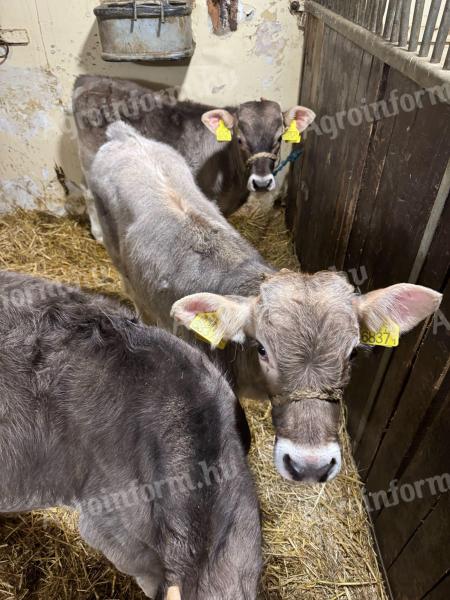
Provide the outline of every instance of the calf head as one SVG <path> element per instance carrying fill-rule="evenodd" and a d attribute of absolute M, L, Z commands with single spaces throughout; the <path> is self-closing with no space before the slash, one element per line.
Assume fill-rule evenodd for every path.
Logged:
<path fill-rule="evenodd" d="M 173 304 L 172 316 L 187 327 L 198 312 L 216 311 L 219 319 L 219 338 L 245 344 L 249 352 L 256 353 L 260 371 L 253 375 L 263 377 L 268 394 L 272 401 L 272 416 L 276 433 L 275 462 L 281 476 L 294 481 L 329 481 L 340 471 L 341 457 L 338 437 L 340 408 L 339 401 L 343 389 L 349 380 L 351 360 L 360 343 L 360 328 L 364 327 L 376 331 L 385 323 L 396 322 L 401 332 L 406 332 L 433 313 L 439 306 L 441 294 L 425 287 L 409 284 L 398 284 L 363 295 L 357 295 L 345 276 L 331 271 L 321 272 L 311 275 L 284 270 L 266 276 L 257 296 L 247 297 L 223 296 L 207 293 L 190 295 Z"/>
<path fill-rule="evenodd" d="M 215 134 L 221 120 L 234 133 L 231 142 L 241 163 L 247 168 L 248 174 L 247 189 L 252 192 L 270 191 L 276 188 L 275 178 L 273 174 L 275 164 L 279 156 L 283 132 L 294 119 L 299 131 L 303 131 L 315 118 L 314 112 L 307 108 L 300 106 L 296 106 L 283 113 L 279 104 L 275 102 L 262 99 L 259 101 L 250 101 L 239 105 L 233 114 L 226 109 L 214 109 L 202 114 L 202 121 L 209 130 Z"/>

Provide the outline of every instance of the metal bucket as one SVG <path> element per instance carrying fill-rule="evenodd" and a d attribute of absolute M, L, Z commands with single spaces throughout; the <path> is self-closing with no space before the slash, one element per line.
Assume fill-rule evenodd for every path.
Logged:
<path fill-rule="evenodd" d="M 107 61 L 138 61 L 177 60 L 191 57 L 196 47 L 192 37 L 191 18 L 191 7 L 189 3 L 183 0 L 154 0 L 147 2 L 140 1 L 123 3 L 115 2 L 103 4 L 94 9 L 98 24 L 102 49 L 102 58 Z"/>

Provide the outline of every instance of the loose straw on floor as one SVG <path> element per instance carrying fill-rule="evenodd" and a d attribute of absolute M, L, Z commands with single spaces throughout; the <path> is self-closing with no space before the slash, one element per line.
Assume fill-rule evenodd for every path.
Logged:
<path fill-rule="evenodd" d="M 336 480 L 326 485 L 291 485 L 280 478 L 272 464 L 273 434 L 267 405 L 246 401 L 245 406 L 254 440 L 250 460 L 262 505 L 265 565 L 260 600 L 386 600 L 362 498 L 362 487 L 351 454 L 347 434 L 342 427 L 343 463 L 342 472 Z M 117 572 L 105 558 L 85 545 L 78 537 L 75 514 L 62 508 L 13 516 L 0 516 L 0 599 L 5 600 L 75 600 L 106 599 L 134 600 L 145 598 L 132 579 Z M 90 290 L 124 297 L 119 277 L 103 248 L 92 239 L 86 226 L 70 219 L 59 219 L 39 213 L 19 211 L 0 219 L 0 268 L 21 271 L 79 285 Z M 265 212 L 251 205 L 232 218 L 233 223 L 276 266 L 298 269 L 281 209 Z"/>

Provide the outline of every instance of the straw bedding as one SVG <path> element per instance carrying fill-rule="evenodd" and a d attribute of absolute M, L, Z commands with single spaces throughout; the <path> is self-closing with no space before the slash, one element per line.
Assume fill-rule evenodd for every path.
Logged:
<path fill-rule="evenodd" d="M 273 435 L 268 406 L 246 401 L 245 406 L 254 438 L 250 459 L 262 506 L 265 566 L 260 600 L 362 600 L 387 599 L 374 553 L 367 516 L 362 503 L 362 487 L 350 451 L 348 437 L 342 427 L 343 469 L 337 480 L 325 485 L 292 485 L 282 480 L 275 471 L 272 459 Z M 76 532 L 77 515 L 62 508 L 28 514 L 0 516 L 0 600 L 37 600 L 108 599 L 132 600 L 144 597 L 133 580 L 117 572 L 107 560 L 84 544 Z M 86 225 L 71 219 L 59 219 L 41 213 L 22 211 L 0 218 L 0 268 L 22 271 L 80 285 L 86 289 L 123 297 L 119 276 L 112 266 L 104 249 L 91 238 Z M 233 217 L 233 223 L 276 265 L 298 269 L 280 208 L 265 213 L 250 206 L 244 213 Z"/>

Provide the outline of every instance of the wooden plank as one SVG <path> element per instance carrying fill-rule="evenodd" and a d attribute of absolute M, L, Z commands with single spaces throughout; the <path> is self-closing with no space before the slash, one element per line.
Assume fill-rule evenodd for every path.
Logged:
<path fill-rule="evenodd" d="M 437 328 L 430 327 L 422 343 L 407 383 L 401 395 L 398 406 L 390 422 L 389 427 L 382 441 L 374 462 L 367 478 L 367 487 L 371 490 L 385 489 L 390 481 L 401 474 L 399 470 L 402 466 L 413 443 L 414 438 L 422 426 L 422 422 L 430 407 L 434 401 L 446 375 L 450 369 L 450 333 L 444 325 Z M 450 282 L 445 292 L 441 308 L 444 315 L 450 315 Z"/>
<path fill-rule="evenodd" d="M 434 478 L 440 478 L 447 472 L 450 485 L 450 477 L 448 424 L 450 420 L 450 374 L 448 374 L 437 395 L 434 412 L 422 424 L 421 438 L 404 472 L 395 483 L 395 494 L 388 499 L 392 506 L 385 506 L 375 521 L 377 536 L 385 565 L 389 568 L 413 534 L 432 509 L 436 503 L 440 485 L 445 485 L 443 480 L 439 481 Z M 448 529 L 448 550 L 450 553 L 450 522 L 441 524 Z M 407 494 L 411 494 L 411 486 L 414 486 L 412 498 Z"/>
<path fill-rule="evenodd" d="M 402 338 L 401 344 L 394 353 L 387 373 L 384 380 L 382 390 L 375 403 L 372 412 L 365 428 L 365 432 L 357 451 L 357 461 L 364 473 L 370 468 L 399 398 L 405 386 L 416 358 L 416 354 L 422 338 L 423 327 L 420 327 Z M 447 202 L 417 283 L 426 286 L 442 291 L 450 260 L 450 247 L 448 243 L 450 236 L 450 202 Z"/>
<path fill-rule="evenodd" d="M 441 581 L 429 592 L 424 596 L 423 600 L 448 600 L 450 597 L 450 573 Z"/>
<path fill-rule="evenodd" d="M 347 124 L 344 131 L 340 131 L 338 135 L 339 145 L 339 160 L 333 159 L 334 171 L 330 180 L 335 197 L 330 205 L 329 215 L 330 219 L 325 226 L 327 233 L 326 240 L 329 244 L 329 258 L 326 264 L 318 262 L 318 268 L 332 266 L 339 270 L 343 268 L 343 262 L 347 240 L 354 212 L 353 207 L 359 192 L 359 188 L 370 135 L 371 126 L 364 123 L 359 126 L 351 126 Z M 355 76 L 349 87 L 349 93 L 337 112 L 350 109 L 358 106 L 367 88 L 373 57 L 363 51 L 360 56 L 359 71 L 355 68 Z M 347 44 L 351 53 L 356 49 L 347 41 Z M 331 190 L 325 188 L 325 193 L 328 197 Z"/>
<path fill-rule="evenodd" d="M 296 232 L 298 254 L 304 270 L 313 271 L 333 266 L 341 268 L 354 211 L 372 126 L 364 121 L 360 126 L 352 126 L 347 123 L 334 140 L 328 136 L 311 134 L 313 139 L 308 138 L 302 173 L 304 190 L 300 194 Z M 364 92 L 367 96 L 367 101 L 371 102 L 376 99 L 382 67 L 369 56 L 361 52 L 351 43 L 339 36 L 334 38 L 326 29 L 324 44 L 321 80 L 323 87 L 318 106 L 318 120 L 325 115 L 333 117 L 338 113 L 344 114 L 349 109 L 359 105 Z M 328 176 L 322 176 L 325 168 Z"/>
<path fill-rule="evenodd" d="M 445 575 L 448 569 L 449 541 L 448 516 L 450 512 L 450 493 L 444 493 L 440 498 L 435 509 L 430 514 L 392 566 L 388 571 L 388 576 L 395 600 L 420 600 L 435 583 Z"/>
<path fill-rule="evenodd" d="M 440 65 L 431 64 L 425 59 L 421 59 L 408 53 L 405 49 L 397 47 L 377 35 L 321 6 L 312 0 L 305 0 L 305 10 L 324 21 L 327 26 L 334 29 L 363 49 L 369 52 L 398 71 L 424 88 L 428 88 L 436 86 L 448 86 L 450 82 L 450 72 L 440 68 Z M 450 100 L 447 96 L 446 101 Z"/>
<path fill-rule="evenodd" d="M 407 281 L 444 171 L 447 158 L 446 142 L 449 122 L 447 105 L 432 106 L 424 102 L 424 108 L 382 119 L 377 125 L 373 137 L 348 247 L 345 269 L 365 267 L 369 277 L 362 290 L 374 289 L 401 281 Z M 373 351 L 369 359 L 361 362 L 355 370 L 346 395 L 349 405 L 349 426 L 352 436 L 357 435 L 361 420 L 371 416 L 374 404 L 367 404 L 367 382 L 373 380 L 382 359 L 383 351 Z M 390 97 L 395 89 L 400 94 L 417 92 L 417 87 L 398 73 L 390 71 L 388 75 L 385 97 Z M 417 332 L 408 335 L 411 354 L 418 342 L 412 339 Z M 407 365 L 412 355 L 407 353 L 402 358 Z M 361 464 L 363 468 L 369 466 L 365 455 Z M 378 395 L 371 393 L 371 397 L 374 401 Z M 391 415 L 387 409 L 386 420 Z M 428 159 L 433 155 L 433 163 Z"/>
<path fill-rule="evenodd" d="M 313 108 L 317 105 L 318 81 L 320 70 L 324 32 L 325 27 L 322 21 L 308 14 L 306 21 L 304 55 L 303 63 L 302 82 L 300 93 L 300 104 Z M 286 211 L 286 221 L 288 226 L 293 232 L 294 240 L 297 236 L 297 225 L 299 218 L 300 187 L 302 180 L 302 173 L 305 156 L 294 164 L 290 171 L 288 182 L 287 204 Z M 305 149 L 305 152 L 310 152 L 308 144 Z"/>
<path fill-rule="evenodd" d="M 336 140 L 330 140 L 327 136 L 315 134 L 314 130 L 310 130 L 305 141 L 305 154 L 303 158 L 302 173 L 302 183 L 299 193 L 296 229 L 296 250 L 303 268 L 311 271 L 313 257 L 319 250 L 317 246 L 317 237 L 321 232 L 319 213 L 321 204 L 324 200 L 323 186 L 325 185 L 323 174 L 324 169 L 331 167 L 327 163 L 327 151 L 332 155 L 337 146 Z M 323 41 L 321 61 L 314 66 L 319 68 L 316 83 L 317 90 L 314 97 L 310 93 L 311 101 L 311 107 L 317 112 L 317 124 L 324 115 L 334 114 L 336 103 L 342 103 L 342 97 L 346 96 L 348 88 L 340 85 L 340 89 L 331 84 L 331 77 L 336 78 L 337 65 L 334 69 L 334 61 L 343 42 L 333 30 L 325 28 Z M 302 93 L 302 105 L 306 97 Z M 344 77 L 348 84 L 348 73 Z M 313 205 L 310 198 L 314 200 Z"/>
<path fill-rule="evenodd" d="M 345 159 L 353 166 L 349 181 L 342 177 L 339 197 L 343 199 L 340 201 L 341 213 L 335 221 L 339 228 L 332 231 L 332 235 L 337 235 L 337 242 L 335 251 L 334 264 L 339 269 L 343 268 L 346 253 L 361 186 L 364 169 L 368 154 L 369 147 L 374 127 L 374 123 L 365 123 L 358 128 L 354 127 L 350 133 L 349 152 Z M 359 84 L 356 94 L 355 105 L 365 99 L 376 99 L 379 93 L 383 72 L 383 64 L 368 53 L 363 53 L 363 68 L 360 77 Z M 366 67 L 371 70 L 366 74 Z M 362 139 L 358 145 L 358 138 Z"/>
<path fill-rule="evenodd" d="M 408 280 L 415 257 L 448 160 L 448 137 L 450 133 L 450 106 L 442 104 L 433 106 L 426 100 L 423 108 L 417 108 L 409 112 L 401 111 L 394 118 L 394 124 L 391 136 L 385 147 L 385 156 L 382 174 L 378 185 L 372 192 L 372 200 L 370 204 L 370 221 L 364 216 L 364 224 L 359 236 L 357 228 L 351 242 L 354 247 L 350 251 L 360 255 L 360 264 L 370 267 L 367 285 L 372 289 L 391 283 Z M 407 94 L 413 95 L 418 89 L 414 83 L 405 79 L 400 73 L 390 70 L 385 97 Z M 368 205 L 360 201 L 355 221 L 361 218 L 361 213 L 367 213 Z"/>

